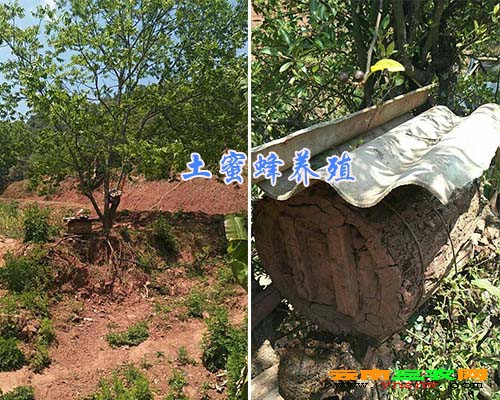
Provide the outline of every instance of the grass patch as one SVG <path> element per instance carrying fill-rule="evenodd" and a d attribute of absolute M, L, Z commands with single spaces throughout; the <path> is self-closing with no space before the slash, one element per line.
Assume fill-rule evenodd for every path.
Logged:
<path fill-rule="evenodd" d="M 32 370 L 37 373 L 49 366 L 51 361 L 49 355 L 48 348 L 55 340 L 55 331 L 51 320 L 48 316 L 48 302 L 46 296 L 35 292 L 25 292 L 21 294 L 6 294 L 0 301 L 0 332 L 3 338 L 12 341 L 4 345 L 6 349 L 10 346 L 10 351 L 5 350 L 4 353 L 11 354 L 5 359 L 19 359 L 19 365 L 23 365 L 27 362 Z M 24 319 L 31 321 L 40 320 L 40 325 L 36 334 L 36 340 L 34 346 L 33 353 L 29 358 L 29 360 L 25 360 L 24 355 L 20 357 L 19 352 L 12 349 L 18 338 L 23 338 L 22 328 Z M 11 361 L 10 363 L 17 365 L 16 363 Z M 23 318 L 18 317 L 23 314 Z"/>
<path fill-rule="evenodd" d="M 40 327 L 38 331 L 38 338 L 41 343 L 48 346 L 52 344 L 55 340 L 56 338 L 55 329 L 54 329 L 52 320 L 48 318 L 44 318 L 41 322 Z"/>
<path fill-rule="evenodd" d="M 201 318 L 205 309 L 206 299 L 202 292 L 195 286 L 190 292 L 186 300 L 185 299 L 185 304 L 188 309 L 188 315 L 195 318 Z"/>
<path fill-rule="evenodd" d="M 187 350 L 185 346 L 181 346 L 178 350 L 177 355 L 177 362 L 182 366 L 189 365 L 196 365 L 196 361 L 194 359 L 190 358 Z"/>
<path fill-rule="evenodd" d="M 173 306 L 170 304 L 162 304 L 160 301 L 156 300 L 154 304 L 154 309 L 155 313 L 160 314 L 168 314 L 173 310 Z"/>
<path fill-rule="evenodd" d="M 29 386 L 20 386 L 9 392 L 4 394 L 0 394 L 0 400 L 35 400 L 33 387 Z"/>
<path fill-rule="evenodd" d="M 112 347 L 129 346 L 136 346 L 143 342 L 149 338 L 149 328 L 146 322 L 142 321 L 129 327 L 126 331 L 122 332 L 113 332 L 108 334 L 106 338 L 108 342 Z"/>
<path fill-rule="evenodd" d="M 228 381 L 228 400 L 239 400 L 243 391 L 247 391 L 246 379 L 247 373 L 247 335 L 246 330 L 242 330 L 234 329 L 232 335 L 232 339 L 230 343 L 228 356 L 226 366 Z"/>
<path fill-rule="evenodd" d="M 48 303 L 47 295 L 31 291 L 18 294 L 13 294 L 9 293 L 0 298 L 0 336 L 7 337 L 20 337 L 20 331 L 18 317 L 21 313 L 30 320 L 35 320 L 41 318 L 45 318 L 49 316 Z"/>
<path fill-rule="evenodd" d="M 132 366 L 128 366 L 114 373 L 110 379 L 106 380 L 104 379 L 100 381 L 98 390 L 93 394 L 85 398 L 85 400 L 153 400 L 154 398 L 147 377 L 136 368 Z"/>
<path fill-rule="evenodd" d="M 44 243 L 48 241 L 52 233 L 51 225 L 49 221 L 50 217 L 50 209 L 45 207 L 40 207 L 36 204 L 31 204 L 24 211 L 24 216 L 23 220 L 24 228 L 24 242 L 40 243 Z"/>
<path fill-rule="evenodd" d="M 37 340 L 34 349 L 34 353 L 29 360 L 30 367 L 35 373 L 39 373 L 49 366 L 50 366 L 51 362 L 49 354 L 49 348 L 51 344 L 55 341 L 56 337 L 55 330 L 53 326 L 52 320 L 48 318 L 44 318 L 41 322 L 40 327 L 38 331 Z"/>
<path fill-rule="evenodd" d="M 178 369 L 174 369 L 171 376 L 169 380 L 169 384 L 170 390 L 164 400 L 189 400 L 187 396 L 184 393 L 184 388 L 187 384 L 185 376 L 184 371 Z"/>
<path fill-rule="evenodd" d="M 202 339 L 202 344 L 203 354 L 202 358 L 203 364 L 209 371 L 214 372 L 225 368 L 230 351 L 233 342 L 236 338 L 236 330 L 229 322 L 227 312 L 224 308 L 216 308 L 214 312 L 213 316 L 207 320 L 207 331 Z"/>
<path fill-rule="evenodd" d="M 17 339 L 13 338 L 6 338 L 0 337 L 0 371 L 13 371 L 21 368 L 26 362 L 25 356 L 19 348 Z"/>
<path fill-rule="evenodd" d="M 30 357 L 29 362 L 30 369 L 31 369 L 36 373 L 40 373 L 51 364 L 51 361 L 48 349 L 48 345 L 45 344 L 41 341 L 37 341 L 35 346 L 33 355 Z"/>
<path fill-rule="evenodd" d="M 155 256 L 149 249 L 145 251 L 141 251 L 137 256 L 136 259 L 137 266 L 147 274 L 151 274 L 154 268 L 157 264 L 157 262 Z"/>
<path fill-rule="evenodd" d="M 19 209 L 19 204 L 14 201 L 8 203 L 0 202 L 0 233 L 8 237 L 15 238 L 19 238 L 23 237 L 24 232 L 24 228 L 22 219 L 22 215 Z"/>
<path fill-rule="evenodd" d="M 188 277 L 201 277 L 205 276 L 205 266 L 209 261 L 211 259 L 210 254 L 210 250 L 211 250 L 210 246 L 203 246 L 200 252 L 195 253 L 194 259 L 187 267 L 187 273 Z"/>
<path fill-rule="evenodd" d="M 29 291 L 43 291 L 49 289 L 53 282 L 54 276 L 52 269 L 41 261 L 44 256 L 44 251 L 38 249 L 27 256 L 22 256 L 18 257 L 10 253 L 5 254 L 5 263 L 4 267 L 0 269 L 0 285 L 10 291 L 15 293 L 19 293 Z"/>
<path fill-rule="evenodd" d="M 150 226 L 153 232 L 153 237 L 158 243 L 162 248 L 165 251 L 169 253 L 176 254 L 178 253 L 178 245 L 176 237 L 172 234 L 172 227 L 164 216 L 159 216 Z"/>
<path fill-rule="evenodd" d="M 495 287 L 500 288 L 500 277 L 495 260 L 479 266 L 477 260 L 472 262 L 457 275 L 446 277 L 433 298 L 412 317 L 405 329 L 394 336 L 388 346 L 393 352 L 395 369 L 412 369 L 425 370 L 432 369 L 487 368 L 490 377 L 494 377 L 494 371 L 498 369 L 498 354 L 500 354 L 500 326 L 498 321 L 500 298 L 487 290 L 482 289 L 473 283 L 478 279 L 486 279 Z M 483 398 L 479 395 L 479 389 L 460 386 L 452 390 L 450 385 L 442 385 L 441 389 L 425 389 L 426 400 L 450 399 L 455 400 Z M 395 400 L 405 400 L 415 392 L 404 389 L 390 390 L 390 397 Z M 482 391 L 499 392 L 497 384 L 493 378 L 489 379 L 483 385 Z M 499 395 L 494 395 L 491 399 L 500 399 Z"/>

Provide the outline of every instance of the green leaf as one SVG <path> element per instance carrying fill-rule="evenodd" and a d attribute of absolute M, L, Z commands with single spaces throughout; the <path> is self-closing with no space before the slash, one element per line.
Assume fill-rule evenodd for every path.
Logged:
<path fill-rule="evenodd" d="M 396 43 L 392 42 L 387 46 L 386 51 L 386 55 L 389 56 L 394 52 L 395 46 L 395 44 Z"/>
<path fill-rule="evenodd" d="M 225 227 L 227 240 L 229 240 L 228 253 L 231 258 L 230 262 L 234 277 L 243 288 L 247 289 L 248 264 L 247 260 L 248 254 L 248 234 L 247 234 L 245 218 L 239 215 L 232 214 L 225 217 Z"/>
<path fill-rule="evenodd" d="M 396 76 L 394 80 L 395 87 L 396 86 L 401 86 L 404 82 L 404 78 L 401 76 Z"/>
<path fill-rule="evenodd" d="M 324 48 L 324 45 L 321 39 L 319 38 L 315 38 L 314 40 L 314 44 L 319 48 L 322 49 Z"/>
<path fill-rule="evenodd" d="M 318 4 L 317 0 L 311 0 L 310 3 L 310 7 L 311 13 L 316 13 Z"/>
<path fill-rule="evenodd" d="M 289 47 L 292 43 L 292 41 L 289 34 L 284 28 L 280 28 L 279 31 L 279 33 L 282 38 L 287 44 Z"/>
<path fill-rule="evenodd" d="M 278 55 L 278 51 L 276 49 L 268 47 L 265 47 L 260 50 L 261 55 L 262 54 L 264 54 L 274 56 Z"/>
<path fill-rule="evenodd" d="M 248 284 L 247 286 L 247 281 L 248 271 L 247 264 L 246 262 L 242 262 L 238 260 L 233 260 L 230 262 L 232 271 L 235 278 L 239 285 L 243 287 L 246 291 Z"/>
<path fill-rule="evenodd" d="M 381 25 L 382 29 L 385 30 L 386 30 L 387 26 L 389 25 L 390 19 L 390 15 L 386 15 L 383 19 Z"/>
<path fill-rule="evenodd" d="M 287 62 L 285 63 L 280 67 L 279 72 L 282 73 L 288 70 L 293 64 L 292 62 Z"/>
<path fill-rule="evenodd" d="M 500 299 L 500 288 L 495 286 L 494 285 L 490 283 L 488 279 L 477 279 L 472 281 L 471 282 L 471 283 L 481 289 L 483 289 L 490 293 L 492 295 Z"/>
<path fill-rule="evenodd" d="M 248 240 L 248 238 L 245 219 L 241 215 L 231 214 L 230 215 L 226 215 L 224 223 L 226 233 L 226 237 L 229 242 L 237 240 Z"/>

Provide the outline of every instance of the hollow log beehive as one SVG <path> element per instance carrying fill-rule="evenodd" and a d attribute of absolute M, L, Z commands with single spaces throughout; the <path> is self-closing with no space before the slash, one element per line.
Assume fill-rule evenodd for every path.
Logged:
<path fill-rule="evenodd" d="M 423 189 L 416 186 L 406 186 L 397 189 L 375 207 L 363 209 L 350 205 L 326 184 L 318 184 L 286 201 L 279 201 L 268 198 L 258 202 L 255 207 L 253 228 L 257 250 L 274 283 L 296 309 L 324 329 L 336 333 L 352 333 L 382 338 L 398 330 L 407 320 L 415 309 L 427 299 L 443 277 L 462 256 L 462 250 L 475 229 L 477 218 L 482 208 L 475 185 L 470 185 L 455 193 L 449 205 L 445 206 Z"/>
<path fill-rule="evenodd" d="M 401 328 L 416 309 L 427 300 L 450 269 L 467 260 L 469 240 L 486 203 L 482 200 L 477 187 L 477 179 L 489 165 L 500 143 L 500 106 L 493 104 L 483 105 L 466 118 L 459 117 L 443 106 L 433 107 L 415 116 L 410 112 L 425 103 L 429 88 L 424 88 L 340 119 L 308 128 L 254 149 L 252 159 L 275 152 L 284 162 L 283 176 L 278 179 L 275 186 L 261 179 L 254 180 L 267 196 L 255 203 L 252 227 L 257 251 L 276 288 L 297 310 L 324 329 L 333 333 L 353 333 L 381 340 Z M 319 177 L 307 188 L 290 180 L 293 155 L 302 148 L 309 148 L 312 156 L 311 165 Z M 347 150 L 352 151 L 352 169 L 356 182 L 339 182 L 330 180 L 325 160 L 328 156 L 338 155 Z M 363 135 L 364 142 L 360 146 L 358 135 Z"/>

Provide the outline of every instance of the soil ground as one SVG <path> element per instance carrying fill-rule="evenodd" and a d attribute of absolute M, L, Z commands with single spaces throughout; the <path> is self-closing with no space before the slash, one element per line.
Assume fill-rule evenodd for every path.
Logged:
<path fill-rule="evenodd" d="M 186 296 L 194 286 L 210 289 L 214 284 L 221 260 L 217 254 L 223 255 L 224 247 L 219 245 L 224 234 L 222 217 L 214 215 L 246 210 L 246 192 L 243 188 L 200 180 L 196 182 L 138 182 L 125 189 L 120 209 L 133 210 L 119 212 L 115 230 L 127 229 L 134 233 L 144 229 L 160 214 L 156 210 L 180 212 L 180 217 L 166 213 L 171 219 L 180 218 L 172 230 L 178 239 L 179 255 L 175 260 L 166 258 L 164 267 L 155 273 L 154 279 L 147 275 L 137 279 L 135 286 L 128 281 L 134 275 L 125 275 L 110 295 L 97 290 L 104 285 L 97 276 L 91 277 L 81 286 L 67 285 L 60 300 L 52 302 L 50 311 L 56 330 L 56 344 L 50 347 L 51 365 L 41 373 L 36 374 L 27 367 L 17 371 L 0 373 L 0 390 L 7 392 L 18 386 L 30 385 L 34 387 L 37 400 L 79 399 L 95 391 L 101 378 L 110 377 L 120 366 L 132 364 L 146 374 L 157 399 L 163 399 L 168 392 L 168 380 L 174 368 L 180 368 L 186 372 L 187 385 L 184 390 L 189 399 L 200 399 L 207 394 L 209 399 L 226 399 L 223 389 L 227 378 L 221 373 L 210 373 L 201 363 L 202 350 L 199 344 L 206 329 L 205 319 L 211 315 L 206 311 L 202 318 L 186 318 L 181 306 L 169 312 L 158 311 L 157 303 L 172 304 Z M 38 202 L 53 209 L 88 207 L 88 202 L 74 190 L 71 183 L 65 183 L 62 190 L 48 200 L 44 197 L 28 193 L 26 182 L 19 182 L 7 188 L 0 201 Z M 106 342 L 106 335 L 112 330 L 122 331 L 137 322 L 145 320 L 149 323 L 149 338 L 138 346 L 113 348 Z M 247 296 L 245 291 L 235 284 L 228 284 L 228 295 L 220 302 L 229 312 L 229 317 L 233 325 L 245 324 Z M 190 276 L 185 270 L 207 245 L 216 256 L 207 258 L 203 267 L 205 274 L 204 278 Z M 19 239 L 0 237 L 0 260 L 9 251 L 21 253 L 26 247 Z M 179 365 L 177 354 L 181 346 L 185 347 L 194 364 Z M 153 284 L 163 286 L 163 292 L 154 291 Z M 65 248 L 79 246 L 70 239 L 71 245 L 62 243 Z M 131 270 L 134 266 L 125 266 Z"/>
<path fill-rule="evenodd" d="M 202 178 L 184 182 L 179 180 L 146 181 L 142 179 L 127 182 L 124 188 L 120 206 L 120 210 L 149 211 L 155 210 L 173 212 L 181 210 L 187 212 L 202 212 L 208 214 L 229 214 L 247 210 L 247 187 L 236 184 L 227 185 L 215 179 L 207 180 Z M 89 208 L 90 203 L 87 198 L 78 192 L 76 188 L 76 181 L 69 180 L 61 183 L 54 193 L 49 196 L 36 194 L 29 190 L 29 182 L 25 180 L 10 184 L 5 190 L 1 197 L 8 199 L 46 201 L 50 204 L 64 204 L 70 206 Z M 103 196 L 98 190 L 95 194 L 100 205 Z"/>

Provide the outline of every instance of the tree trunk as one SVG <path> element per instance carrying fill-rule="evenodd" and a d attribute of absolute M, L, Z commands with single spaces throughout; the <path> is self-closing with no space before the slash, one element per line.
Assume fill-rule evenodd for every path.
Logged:
<path fill-rule="evenodd" d="M 346 333 L 362 335 L 380 340 L 390 335 L 402 327 L 415 310 L 429 298 L 447 272 L 453 268 L 454 260 L 463 258 L 466 243 L 474 231 L 478 216 L 483 208 L 478 191 L 473 184 L 454 193 L 448 205 L 443 205 L 427 191 L 415 186 L 407 186 L 396 189 L 376 206 L 364 209 L 349 205 L 328 185 L 319 183 L 286 201 L 278 201 L 267 198 L 258 202 L 255 208 L 253 225 L 256 247 L 263 263 L 278 290 L 300 312 L 322 328 L 335 334 Z"/>
<path fill-rule="evenodd" d="M 105 210 L 102 222 L 103 222 L 103 227 L 105 231 L 109 231 L 113 226 L 114 220 L 116 216 L 116 212 L 120 203 L 121 199 L 122 192 L 119 190 L 111 190 L 108 196 L 108 200 L 106 203 L 107 208 Z"/>

